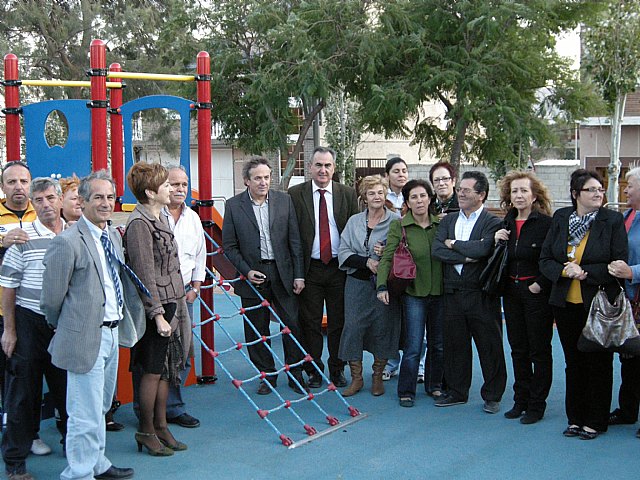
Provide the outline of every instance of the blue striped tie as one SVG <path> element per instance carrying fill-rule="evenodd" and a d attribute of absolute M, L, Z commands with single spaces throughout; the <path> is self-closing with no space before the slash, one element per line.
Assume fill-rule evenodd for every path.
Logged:
<path fill-rule="evenodd" d="M 122 305 L 122 294 L 119 281 L 116 270 L 116 265 L 120 265 L 139 289 L 142 292 L 147 296 L 151 297 L 150 293 L 138 276 L 133 271 L 133 270 L 118 258 L 113 249 L 113 245 L 109 237 L 107 230 L 103 230 L 101 237 L 101 242 L 105 251 L 110 274 L 114 284 L 119 305 Z"/>

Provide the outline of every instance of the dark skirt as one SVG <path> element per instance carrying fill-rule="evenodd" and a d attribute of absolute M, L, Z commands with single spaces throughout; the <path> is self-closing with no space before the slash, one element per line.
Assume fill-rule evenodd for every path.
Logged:
<path fill-rule="evenodd" d="M 142 338 L 131 349 L 131 353 L 130 370 L 132 371 L 136 368 L 140 369 L 143 373 L 160 375 L 164 373 L 168 347 L 170 338 L 161 336 L 157 331 L 156 323 L 154 319 L 147 319 L 145 332 Z M 176 303 L 162 304 L 165 311 L 164 318 L 169 324 L 174 317 L 176 310 Z"/>

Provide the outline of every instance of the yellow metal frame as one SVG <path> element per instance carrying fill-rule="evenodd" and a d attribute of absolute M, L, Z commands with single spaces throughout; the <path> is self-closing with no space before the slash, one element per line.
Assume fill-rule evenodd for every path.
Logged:
<path fill-rule="evenodd" d="M 107 78 L 132 79 L 157 80 L 158 81 L 175 81 L 184 82 L 195 81 L 195 76 L 193 75 L 158 74 L 154 73 L 130 72 L 113 72 L 107 72 Z"/>
<path fill-rule="evenodd" d="M 32 86 L 55 87 L 90 87 L 91 85 L 90 81 L 73 81 L 51 80 L 21 80 L 21 86 Z M 107 88 L 122 88 L 122 82 L 107 82 Z"/>

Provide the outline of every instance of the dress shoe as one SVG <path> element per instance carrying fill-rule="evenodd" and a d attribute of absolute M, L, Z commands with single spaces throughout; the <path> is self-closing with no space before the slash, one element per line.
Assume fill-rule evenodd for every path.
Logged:
<path fill-rule="evenodd" d="M 504 413 L 505 418 L 509 419 L 513 419 L 520 418 L 527 408 L 523 405 L 515 404 L 512 409 L 511 409 Z"/>
<path fill-rule="evenodd" d="M 496 401 L 485 400 L 483 407 L 483 410 L 487 413 L 491 414 L 495 414 L 499 412 L 500 408 L 500 402 Z"/>
<path fill-rule="evenodd" d="M 640 438 L 640 429 L 638 429 L 635 435 L 637 438 Z"/>
<path fill-rule="evenodd" d="M 182 427 L 187 428 L 196 428 L 200 426 L 200 421 L 196 418 L 192 416 L 185 412 L 179 416 L 171 418 L 167 418 L 167 422 L 172 424 L 176 424 Z"/>
<path fill-rule="evenodd" d="M 288 386 L 296 393 L 301 395 L 305 395 L 309 391 L 309 387 L 303 376 L 301 372 L 291 372 L 292 375 L 302 387 L 302 391 L 291 377 L 288 381 Z"/>
<path fill-rule="evenodd" d="M 636 421 L 630 421 L 623 413 L 619 408 L 610 413 L 608 421 L 608 425 L 615 425 L 634 424 Z"/>
<path fill-rule="evenodd" d="M 112 465 L 108 470 L 99 475 L 95 475 L 94 479 L 127 479 L 133 477 L 135 471 L 131 468 L 122 468 L 116 467 Z"/>
<path fill-rule="evenodd" d="M 123 430 L 125 428 L 123 424 L 120 423 L 115 421 L 113 417 L 113 412 L 114 411 L 110 410 L 106 413 L 105 418 L 105 423 L 106 431 L 114 432 Z"/>
<path fill-rule="evenodd" d="M 267 395 L 272 393 L 272 389 L 269 386 L 266 381 L 262 380 L 260 383 L 256 393 L 259 395 Z"/>
<path fill-rule="evenodd" d="M 435 400 L 434 405 L 438 407 L 446 407 L 463 404 L 464 404 L 468 401 L 455 396 L 446 394 L 441 396 Z"/>
<path fill-rule="evenodd" d="M 566 437 L 575 437 L 579 436 L 582 431 L 582 428 L 576 425 L 570 425 L 563 431 L 563 435 Z"/>
<path fill-rule="evenodd" d="M 537 423 L 539 421 L 543 418 L 543 414 L 541 414 L 537 412 L 526 412 L 520 419 L 520 423 L 525 425 Z"/>
<path fill-rule="evenodd" d="M 151 456 L 170 456 L 174 454 L 173 450 L 163 445 L 160 441 L 155 433 L 136 432 L 135 437 L 138 449 L 138 452 L 142 452 L 142 447 L 145 447 Z M 97 476 L 94 478 L 130 478 L 128 477 L 121 477 Z M 116 468 L 112 466 L 104 475 L 109 472 L 110 472 L 111 468 Z M 131 476 L 133 475 L 133 471 L 130 468 L 131 472 Z"/>
<path fill-rule="evenodd" d="M 330 379 L 333 384 L 337 387 L 341 388 L 347 386 L 347 381 L 345 376 L 343 370 L 337 370 L 339 371 L 332 372 L 330 375 Z"/>
<path fill-rule="evenodd" d="M 308 384 L 309 388 L 320 388 L 322 385 L 322 376 L 316 371 L 314 371 L 308 374 Z"/>
<path fill-rule="evenodd" d="M 598 437 L 599 433 L 598 431 L 592 431 L 594 432 L 583 430 L 585 429 L 581 429 L 579 436 L 581 440 L 592 440 Z"/>

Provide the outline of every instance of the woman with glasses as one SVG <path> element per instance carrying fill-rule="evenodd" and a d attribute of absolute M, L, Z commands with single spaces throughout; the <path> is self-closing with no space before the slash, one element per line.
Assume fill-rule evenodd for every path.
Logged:
<path fill-rule="evenodd" d="M 621 286 L 608 270 L 609 264 L 617 260 L 627 260 L 628 251 L 627 238 L 622 215 L 602 207 L 605 192 L 600 175 L 593 171 L 578 169 L 572 173 L 570 183 L 572 206 L 557 210 L 553 217 L 551 228 L 543 245 L 540 261 L 540 270 L 552 283 L 549 302 L 552 308 L 565 358 L 566 370 L 565 408 L 568 419 L 568 426 L 563 433 L 566 437 L 578 437 L 584 440 L 590 440 L 607 431 L 612 392 L 613 354 L 608 352 L 585 353 L 578 350 L 577 343 L 586 321 L 592 300 L 599 288 L 603 288 L 612 302 L 619 293 Z"/>
<path fill-rule="evenodd" d="M 377 297 L 384 305 L 389 305 L 393 300 L 388 291 L 387 280 L 392 264 L 394 254 L 405 232 L 408 248 L 416 265 L 416 278 L 407 288 L 405 293 L 402 297 L 404 329 L 403 354 L 398 384 L 398 394 L 400 405 L 404 407 L 412 407 L 415 401 L 418 371 L 422 344 L 426 332 L 428 347 L 428 368 L 425 374 L 425 391 L 430 395 L 436 397 L 441 394 L 443 373 L 443 312 L 442 289 L 442 267 L 440 262 L 431 256 L 431 247 L 435 237 L 439 220 L 432 210 L 432 201 L 435 195 L 431 184 L 425 180 L 411 180 L 404 186 L 402 194 L 408 211 L 403 218 L 391 224 L 384 253 L 378 268 L 377 286 L 378 290 Z"/>
<path fill-rule="evenodd" d="M 432 184 L 436 194 L 435 203 L 435 209 L 441 220 L 446 214 L 459 211 L 457 195 L 455 191 L 456 177 L 456 173 L 454 168 L 449 162 L 438 162 L 431 167 L 429 174 L 429 178 Z"/>
<path fill-rule="evenodd" d="M 520 418 L 521 424 L 534 424 L 542 418 L 546 409 L 546 401 L 552 382 L 553 363 L 552 358 L 553 315 L 549 303 L 550 282 L 540 273 L 539 261 L 542 245 L 551 225 L 551 205 L 548 190 L 532 172 L 511 171 L 500 181 L 499 188 L 501 206 L 506 212 L 504 227 L 495 233 L 495 242 L 507 241 L 507 265 L 503 280 L 503 307 L 514 372 L 514 407 L 503 415 L 509 419 Z"/>
<path fill-rule="evenodd" d="M 339 358 L 348 362 L 351 373 L 351 383 L 341 394 L 346 397 L 354 395 L 363 388 L 362 363 L 363 350 L 369 351 L 374 357 L 371 393 L 375 396 L 381 395 L 385 392 L 382 378 L 382 372 L 388 358 L 396 354 L 400 333 L 400 306 L 396 300 L 385 306 L 376 300 L 376 289 L 375 278 L 380 258 L 373 250 L 377 242 L 385 242 L 391 221 L 400 218 L 398 214 L 386 208 L 387 183 L 379 174 L 362 178 L 359 189 L 361 199 L 366 206 L 365 211 L 352 216 L 348 221 L 341 235 L 338 258 L 341 269 L 347 272 L 344 297 L 345 307 L 345 322 L 340 341 Z"/>

